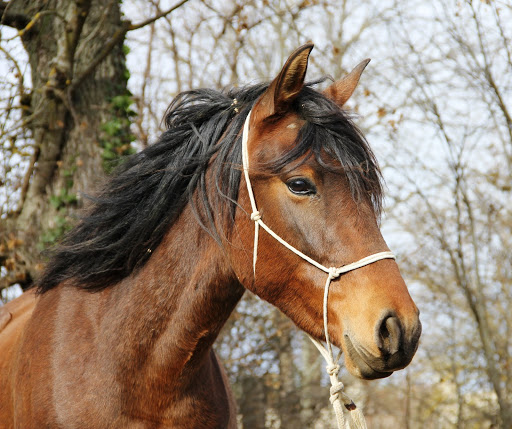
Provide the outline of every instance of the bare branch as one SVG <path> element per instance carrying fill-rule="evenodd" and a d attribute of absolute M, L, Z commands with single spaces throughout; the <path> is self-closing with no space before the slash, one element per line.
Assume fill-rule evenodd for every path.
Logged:
<path fill-rule="evenodd" d="M 480 47 L 480 52 L 479 52 L 483 59 L 483 69 L 485 77 L 489 85 L 492 89 L 496 97 L 498 104 L 507 124 L 510 141 L 512 145 L 512 118 L 505 103 L 501 92 L 496 83 L 490 67 L 490 63 L 485 45 L 483 30 L 481 28 L 481 23 L 477 15 L 473 4 L 470 2 L 473 20 L 477 31 L 479 47 Z"/>
<path fill-rule="evenodd" d="M 133 24 L 129 21 L 124 21 L 122 25 L 108 42 L 95 57 L 95 58 L 85 70 L 78 76 L 74 79 L 69 88 L 70 92 L 80 85 L 81 82 L 94 71 L 99 64 L 106 58 L 115 47 L 123 41 L 128 31 L 139 29 L 154 22 L 159 19 L 169 14 L 187 2 L 189 0 L 182 0 L 181 2 L 167 10 L 156 15 L 156 16 L 138 24 Z"/>
<path fill-rule="evenodd" d="M 173 6 L 169 9 L 165 11 L 159 13 L 155 16 L 144 21 L 138 24 L 131 24 L 127 31 L 130 31 L 139 29 L 150 24 L 163 17 L 164 17 L 188 2 L 188 0 L 182 0 L 177 4 Z"/>
<path fill-rule="evenodd" d="M 35 164 L 39 156 L 40 148 L 36 146 L 32 155 L 30 159 L 30 162 L 24 177 L 22 185 L 20 199 L 18 204 L 18 208 L 16 211 L 18 214 L 21 213 L 27 194 L 29 188 L 30 182 L 31 177 L 34 170 Z"/>
<path fill-rule="evenodd" d="M 143 148 L 148 147 L 148 133 L 144 129 L 143 124 L 145 116 L 145 109 L 149 107 L 146 98 L 146 88 L 151 76 L 151 70 L 153 46 L 155 34 L 155 26 L 153 22 L 150 26 L 150 32 L 146 60 L 146 65 L 140 90 L 140 97 L 137 98 L 136 102 L 139 113 L 135 121 L 139 134 L 139 139 Z"/>

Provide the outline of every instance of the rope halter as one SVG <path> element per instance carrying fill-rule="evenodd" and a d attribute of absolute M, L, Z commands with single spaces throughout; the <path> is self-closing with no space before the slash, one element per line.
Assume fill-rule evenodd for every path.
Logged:
<path fill-rule="evenodd" d="M 338 378 L 340 367 L 338 363 L 342 353 L 341 349 L 335 359 L 334 357 L 328 331 L 328 294 L 331 281 L 345 273 L 365 266 L 383 259 L 395 259 L 395 255 L 389 251 L 375 253 L 350 264 L 339 267 L 332 267 L 328 268 L 304 254 L 283 239 L 273 231 L 263 222 L 262 217 L 257 208 L 250 180 L 249 173 L 248 138 L 249 134 L 250 111 L 245 121 L 242 136 L 242 154 L 243 170 L 252 211 L 250 218 L 255 224 L 253 259 L 253 271 L 255 276 L 256 268 L 259 232 L 259 226 L 263 229 L 281 244 L 303 259 L 324 272 L 328 275 L 324 288 L 323 307 L 323 318 L 326 347 L 316 339 L 308 335 L 327 363 L 326 370 L 331 381 L 330 400 L 334 409 L 339 429 L 348 428 L 366 429 L 367 427 L 362 413 L 352 400 L 344 392 L 344 385 Z M 345 411 L 349 418 L 345 421 Z"/>

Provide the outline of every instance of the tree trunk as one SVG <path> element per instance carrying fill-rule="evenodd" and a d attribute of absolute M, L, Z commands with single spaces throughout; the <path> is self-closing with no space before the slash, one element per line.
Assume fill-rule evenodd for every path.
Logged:
<path fill-rule="evenodd" d="M 127 74 L 121 38 L 107 56 L 94 68 L 90 67 L 104 47 L 123 27 L 118 1 L 84 0 L 12 0 L 8 5 L 8 13 L 33 22 L 22 30 L 22 41 L 28 55 L 32 79 L 30 106 L 31 121 L 27 125 L 33 138 L 34 154 L 23 187 L 19 209 L 2 232 L 17 241 L 15 257 L 17 274 L 9 277 L 28 287 L 41 268 L 40 251 L 55 242 L 71 226 L 77 206 L 82 204 L 82 192 L 90 192 L 104 175 L 106 161 L 128 152 L 130 148 L 129 115 L 130 95 L 127 89 Z"/>

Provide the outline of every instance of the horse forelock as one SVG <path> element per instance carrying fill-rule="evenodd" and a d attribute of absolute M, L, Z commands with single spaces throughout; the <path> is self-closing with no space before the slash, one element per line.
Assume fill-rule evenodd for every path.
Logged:
<path fill-rule="evenodd" d="M 157 142 L 126 160 L 113 175 L 98 196 L 91 199 L 91 205 L 78 224 L 50 254 L 51 258 L 38 284 L 38 292 L 45 292 L 67 279 L 74 279 L 74 285 L 96 292 L 118 282 L 144 265 L 187 204 L 191 204 L 198 221 L 220 244 L 220 235 L 227 232 L 218 230 L 218 225 L 232 225 L 237 205 L 241 174 L 241 130 L 247 115 L 268 84 L 259 84 L 227 91 L 204 89 L 183 92 L 171 103 L 165 117 L 166 130 Z M 323 168 L 333 168 L 332 160 L 339 164 L 338 169 L 346 174 L 353 197 L 372 200 L 377 213 L 380 209 L 382 192 L 379 169 L 374 156 L 365 139 L 346 113 L 307 84 L 294 102 L 293 109 L 305 122 L 292 149 L 267 167 L 276 174 L 290 163 L 308 154 L 312 154 Z M 222 214 L 223 222 L 216 221 L 217 212 Z"/>

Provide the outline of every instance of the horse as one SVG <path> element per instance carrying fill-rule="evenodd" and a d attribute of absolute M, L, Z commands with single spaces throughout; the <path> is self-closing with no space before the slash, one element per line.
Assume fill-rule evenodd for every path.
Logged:
<path fill-rule="evenodd" d="M 305 44 L 292 53 L 276 77 L 269 83 L 218 91 L 207 89 L 191 90 L 176 96 L 165 115 L 166 130 L 154 144 L 127 159 L 91 201 L 75 227 L 54 250 L 36 286 L 0 309 L 0 427 L 5 428 L 236 428 L 236 406 L 224 371 L 212 348 L 218 333 L 247 289 L 278 308 L 302 330 L 319 341 L 328 339 L 343 351 L 347 371 L 363 379 L 383 378 L 409 365 L 416 351 L 421 331 L 419 312 L 393 259 L 383 258 L 330 279 L 327 329 L 322 321 L 325 273 L 262 231 L 258 239 L 257 261 L 253 254 L 255 242 L 254 222 L 263 221 L 296 250 L 326 267 L 346 265 L 377 252 L 390 253 L 378 226 L 383 191 L 381 174 L 371 147 L 343 107 L 355 89 L 367 60 L 322 91 L 315 89 L 320 82 L 304 83 L 312 43 Z M 245 123 L 251 192 L 259 210 L 253 218 L 247 180 L 242 173 L 242 136 Z"/>

